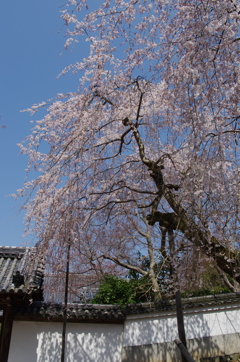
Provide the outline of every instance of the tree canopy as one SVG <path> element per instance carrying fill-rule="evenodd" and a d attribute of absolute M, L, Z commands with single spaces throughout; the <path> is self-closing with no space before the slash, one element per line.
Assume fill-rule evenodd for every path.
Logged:
<path fill-rule="evenodd" d="M 167 230 L 174 230 L 177 260 L 181 266 L 185 265 L 181 261 L 191 257 L 191 248 L 198 250 L 227 274 L 240 282 L 239 230 L 239 132 L 240 109 L 239 104 L 240 73 L 239 54 L 239 4 L 233 0 L 192 1 L 188 0 L 100 0 L 95 3 L 85 0 L 70 0 L 62 11 L 62 17 L 68 29 L 66 47 L 74 45 L 74 51 L 81 49 L 79 45 L 84 41 L 89 42 L 89 55 L 66 68 L 62 73 L 74 72 L 80 79 L 77 91 L 67 94 L 58 94 L 54 100 L 34 105 L 29 111 L 33 113 L 42 107 L 46 108 L 46 116 L 37 122 L 32 132 L 21 145 L 21 151 L 29 156 L 29 171 L 36 170 L 40 173 L 36 179 L 27 181 L 18 195 L 28 195 L 26 225 L 38 235 L 42 249 L 60 258 L 62 249 L 69 239 L 79 254 L 78 266 L 90 265 L 90 269 L 100 269 L 102 260 L 106 268 L 113 263 L 148 276 L 154 281 L 160 255 L 168 261 L 165 245 L 161 245 Z M 150 263 L 147 271 L 136 263 L 134 258 L 139 250 L 149 256 Z"/>

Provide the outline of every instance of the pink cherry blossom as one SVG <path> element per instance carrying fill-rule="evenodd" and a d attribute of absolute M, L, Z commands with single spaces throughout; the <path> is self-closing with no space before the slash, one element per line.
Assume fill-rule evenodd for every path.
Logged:
<path fill-rule="evenodd" d="M 39 176 L 25 184 L 18 194 L 27 197 L 26 227 L 37 235 L 43 248 L 60 260 L 69 237 L 78 258 L 78 268 L 101 270 L 107 261 L 124 268 L 139 268 L 138 272 L 144 274 L 145 270 L 135 264 L 137 251 L 150 259 L 149 276 L 158 263 L 161 234 L 158 227 L 160 213 L 173 213 L 172 226 L 175 230 L 177 244 L 184 243 L 198 249 L 222 270 L 240 282 L 239 271 L 239 206 L 240 202 L 239 181 L 239 124 L 240 114 L 239 99 L 240 77 L 239 50 L 239 4 L 231 0 L 200 2 L 173 0 L 111 0 L 100 1 L 94 7 L 89 0 L 69 1 L 62 13 L 62 18 L 68 27 L 66 47 L 74 41 L 77 46 L 87 40 L 89 45 L 89 56 L 63 70 L 62 74 L 69 72 L 76 73 L 80 79 L 78 91 L 65 95 L 59 94 L 54 101 L 32 106 L 30 112 L 35 113 L 40 106 L 46 109 L 46 116 L 37 122 L 32 132 L 21 145 L 21 151 L 29 157 L 28 171 L 36 170 Z M 183 251 L 177 257 L 187 258 Z M 152 218 L 153 227 L 146 223 Z"/>

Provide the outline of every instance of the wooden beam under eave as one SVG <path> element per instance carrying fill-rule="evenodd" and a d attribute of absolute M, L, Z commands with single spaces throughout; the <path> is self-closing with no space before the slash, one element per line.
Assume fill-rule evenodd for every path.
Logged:
<path fill-rule="evenodd" d="M 13 319 L 13 313 L 12 302 L 10 297 L 7 297 L 5 302 L 3 314 L 3 319 L 1 335 L 1 341 L 0 345 L 1 351 L 0 349 L 1 362 L 8 362 L 8 357 L 12 331 Z"/>

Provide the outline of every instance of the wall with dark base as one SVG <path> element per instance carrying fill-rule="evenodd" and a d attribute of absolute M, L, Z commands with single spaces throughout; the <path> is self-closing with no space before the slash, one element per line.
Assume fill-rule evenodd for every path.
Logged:
<path fill-rule="evenodd" d="M 188 349 L 191 355 L 196 361 L 203 362 L 215 362 L 240 361 L 240 333 L 232 334 L 198 338 L 188 340 L 187 343 Z M 168 362 L 179 362 L 181 359 L 180 352 L 174 342 L 166 342 L 164 343 L 159 343 L 134 346 L 127 346 L 122 348 L 122 362 L 157 362 L 161 361 Z"/>

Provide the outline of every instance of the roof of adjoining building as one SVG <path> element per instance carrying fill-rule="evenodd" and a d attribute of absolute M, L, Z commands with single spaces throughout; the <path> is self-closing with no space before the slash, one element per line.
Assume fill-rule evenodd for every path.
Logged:
<path fill-rule="evenodd" d="M 0 293 L 19 292 L 28 292 L 31 290 L 39 290 L 41 287 L 43 279 L 43 274 L 44 266 L 43 261 L 38 259 L 36 256 L 37 251 L 35 247 L 14 247 L 6 246 L 4 247 L 0 247 Z"/>

